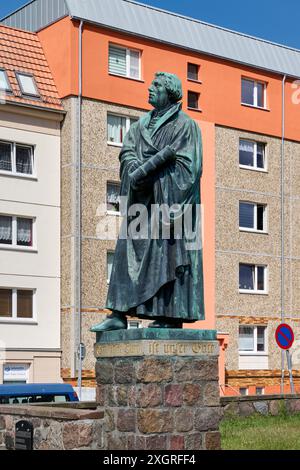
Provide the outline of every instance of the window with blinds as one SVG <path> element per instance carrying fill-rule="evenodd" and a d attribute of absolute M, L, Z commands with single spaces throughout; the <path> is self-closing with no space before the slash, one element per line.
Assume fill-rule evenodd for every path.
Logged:
<path fill-rule="evenodd" d="M 239 201 L 239 227 L 241 230 L 252 231 L 257 231 L 266 232 L 266 205 Z"/>
<path fill-rule="evenodd" d="M 5 288 L 0 288 L 0 318 L 10 318 L 15 320 L 22 319 L 33 319 L 34 315 L 34 300 L 35 290 L 29 289 L 21 289 L 13 288 L 9 289 Z"/>
<path fill-rule="evenodd" d="M 109 72 L 110 74 L 122 76 L 135 79 L 140 79 L 140 51 L 126 48 L 110 44 L 109 47 Z"/>

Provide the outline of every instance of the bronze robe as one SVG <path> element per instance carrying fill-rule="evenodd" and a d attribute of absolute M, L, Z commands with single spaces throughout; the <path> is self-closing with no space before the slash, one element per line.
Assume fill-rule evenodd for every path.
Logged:
<path fill-rule="evenodd" d="M 186 232 L 181 239 L 150 239 L 119 238 L 117 242 L 106 304 L 106 308 L 142 318 L 156 318 L 160 317 L 182 319 L 185 323 L 204 319 L 204 305 L 202 249 L 188 249 Z M 200 179 L 202 171 L 202 143 L 200 129 L 190 117 L 181 111 L 181 104 L 176 103 L 156 122 L 155 128 L 147 129 L 154 111 L 148 113 L 132 125 L 124 140 L 124 144 L 120 156 L 121 196 L 128 196 L 128 208 L 133 204 L 143 204 L 147 207 L 149 227 L 151 204 L 168 205 L 178 204 L 182 207 L 194 207 L 200 204 Z M 176 150 L 176 159 L 159 167 L 146 178 L 140 188 L 134 190 L 130 177 L 133 171 L 159 152 L 166 148 L 167 145 Z M 192 226 L 200 229 L 199 214 L 194 214 Z M 131 221 L 130 217 L 124 220 L 127 228 Z"/>

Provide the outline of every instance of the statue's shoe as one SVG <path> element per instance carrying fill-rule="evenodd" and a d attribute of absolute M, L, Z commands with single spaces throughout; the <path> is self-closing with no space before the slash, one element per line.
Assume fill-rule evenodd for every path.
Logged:
<path fill-rule="evenodd" d="M 173 328 L 171 329 L 178 328 L 182 328 L 183 322 L 178 320 L 169 321 L 167 320 L 156 320 L 147 326 L 149 327 L 147 328 Z"/>
<path fill-rule="evenodd" d="M 127 329 L 127 320 L 126 318 L 112 317 L 107 317 L 104 321 L 90 328 L 91 333 L 92 332 L 100 332 L 118 330 Z"/>

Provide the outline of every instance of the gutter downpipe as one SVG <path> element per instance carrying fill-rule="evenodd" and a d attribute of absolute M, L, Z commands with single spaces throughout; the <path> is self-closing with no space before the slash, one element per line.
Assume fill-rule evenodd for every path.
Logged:
<path fill-rule="evenodd" d="M 82 301 L 81 291 L 82 277 L 81 271 L 82 265 L 82 36 L 84 23 L 81 19 L 79 29 L 79 34 L 78 71 L 78 90 L 77 113 L 77 141 L 76 164 L 76 242 L 75 255 L 76 259 L 75 266 L 75 280 L 76 278 L 75 295 L 76 328 L 75 345 L 76 351 L 74 351 L 75 355 L 77 354 L 78 374 L 78 382 L 79 398 L 81 401 L 82 375 L 82 361 L 80 343 L 81 345 L 82 329 L 81 313 Z"/>
<path fill-rule="evenodd" d="M 285 200 L 284 193 L 285 189 L 284 178 L 284 173 L 285 167 L 284 163 L 285 151 L 285 89 L 286 75 L 284 75 L 282 82 L 282 128 L 281 151 L 281 323 L 285 323 L 285 310 L 284 306 L 285 304 L 284 300 L 285 292 L 285 267 L 284 263 L 285 259 L 284 246 L 285 224 L 284 217 L 284 206 Z M 284 395 L 284 390 L 285 354 L 284 350 L 281 350 L 281 394 Z"/>

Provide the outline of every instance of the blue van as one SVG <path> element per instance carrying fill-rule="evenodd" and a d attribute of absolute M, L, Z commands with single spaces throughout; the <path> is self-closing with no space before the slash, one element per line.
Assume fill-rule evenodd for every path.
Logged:
<path fill-rule="evenodd" d="M 70 384 L 11 384 L 13 385 L 6 384 L 4 385 L 0 385 L 0 404 L 20 404 L 43 403 L 58 403 L 79 401 L 76 393 Z"/>

